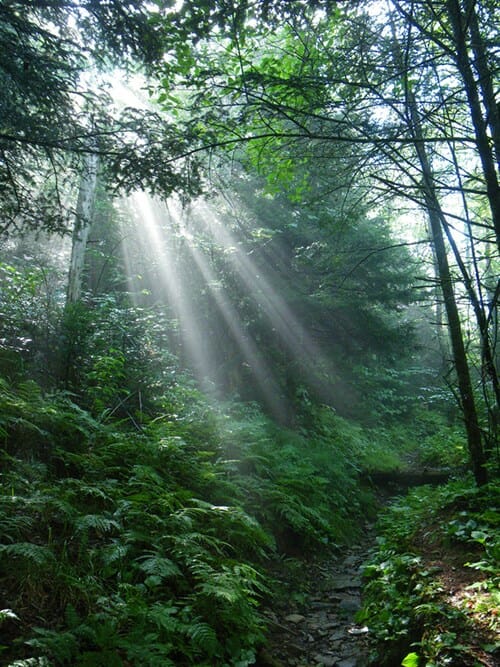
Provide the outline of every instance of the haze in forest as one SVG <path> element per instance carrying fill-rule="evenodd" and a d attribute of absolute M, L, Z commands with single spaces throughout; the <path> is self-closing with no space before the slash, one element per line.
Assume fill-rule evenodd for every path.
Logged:
<path fill-rule="evenodd" d="M 275 667 L 356 663 L 381 667 L 493 667 L 498 657 L 498 493 L 500 400 L 498 330 L 500 223 L 500 108 L 498 102 L 498 6 L 494 0 L 283 1 L 249 2 L 217 1 L 11 0 L 0 4 L 0 499 L 0 662 L 11 667 L 170 667 Z"/>

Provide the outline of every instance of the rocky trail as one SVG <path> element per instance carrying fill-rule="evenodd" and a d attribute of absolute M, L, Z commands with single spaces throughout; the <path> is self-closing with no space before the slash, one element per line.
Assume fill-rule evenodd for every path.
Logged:
<path fill-rule="evenodd" d="M 290 584 L 289 596 L 286 601 L 272 607 L 267 613 L 269 629 L 269 643 L 259 656 L 256 667 L 367 667 L 369 651 L 369 627 L 357 625 L 355 615 L 361 606 L 362 568 L 369 558 L 369 552 L 375 544 L 376 532 L 373 524 L 366 524 L 361 536 L 355 544 L 345 548 L 345 552 L 311 562 L 299 562 L 302 569 L 300 576 L 300 594 L 293 590 L 294 583 Z M 419 484 L 437 484 L 447 481 L 452 470 L 418 470 L 413 469 L 372 475 L 370 481 L 376 485 L 380 508 L 390 503 L 393 498 Z"/>
<path fill-rule="evenodd" d="M 361 568 L 375 539 L 373 527 L 367 526 L 362 538 L 357 544 L 346 549 L 344 554 L 333 556 L 311 563 L 303 563 L 303 596 L 294 596 L 267 612 L 270 634 L 268 647 L 261 654 L 257 664 L 261 667 L 366 667 L 368 650 L 367 642 L 369 631 L 367 627 L 356 624 L 355 615 L 361 605 Z"/>

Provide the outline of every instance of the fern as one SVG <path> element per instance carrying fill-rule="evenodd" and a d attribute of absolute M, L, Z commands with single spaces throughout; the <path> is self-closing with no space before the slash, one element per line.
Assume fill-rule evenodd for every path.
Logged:
<path fill-rule="evenodd" d="M 140 569 L 148 575 L 159 577 L 160 580 L 166 579 L 172 577 L 177 577 L 181 575 L 181 572 L 178 566 L 171 560 L 153 553 L 154 554 L 146 554 L 138 558 Z"/>
<path fill-rule="evenodd" d="M 2 541 L 16 541 L 23 535 L 31 534 L 34 523 L 34 518 L 31 516 L 15 514 L 11 516 L 7 515 L 4 515 L 4 509 L 1 502 L 0 505 L 0 536 L 2 537 Z M 8 511 L 10 505 L 12 506 L 14 503 L 8 501 L 5 505 Z"/>
<path fill-rule="evenodd" d="M 92 484 L 80 479 L 71 478 L 61 481 L 61 490 L 65 491 L 73 501 L 76 497 L 80 500 L 84 499 L 86 503 L 94 501 L 101 505 L 113 505 L 113 495 L 116 485 L 116 480 L 101 480 L 98 485 Z M 88 464 L 88 460 L 85 462 Z"/>
<path fill-rule="evenodd" d="M 42 628 L 34 628 L 35 638 L 31 639 L 26 642 L 27 645 L 40 650 L 47 654 L 54 659 L 60 664 L 70 663 L 73 661 L 78 649 L 78 641 L 72 631 L 58 631 Z"/>
<path fill-rule="evenodd" d="M 220 645 L 216 633 L 212 627 L 205 622 L 194 620 L 187 630 L 187 633 L 193 643 L 195 651 L 204 653 L 211 657 L 220 652 Z"/>
<path fill-rule="evenodd" d="M 54 563 L 55 559 L 51 550 L 47 547 L 27 542 L 20 542 L 7 545 L 0 545 L 0 554 L 4 554 L 10 559 L 27 561 L 28 562 L 38 566 L 45 566 L 50 563 Z"/>
<path fill-rule="evenodd" d="M 120 530 L 120 525 L 116 520 L 107 518 L 107 517 L 100 515 L 92 515 L 85 515 L 78 518 L 75 522 L 75 529 L 77 533 L 82 532 L 88 532 L 89 530 L 93 530 L 98 534 L 105 534 Z"/>
<path fill-rule="evenodd" d="M 231 666 L 252 664 L 256 647 L 264 637 L 259 598 L 267 594 L 266 581 L 260 571 L 285 526 L 294 530 L 301 545 L 315 545 L 331 538 L 331 521 L 345 511 L 350 485 L 342 453 L 332 465 L 332 445 L 321 441 L 277 429 L 254 408 L 240 408 L 237 416 L 211 411 L 198 395 L 182 387 L 164 398 L 166 415 L 148 423 L 140 433 L 129 431 L 123 423 L 98 424 L 65 395 L 44 396 L 32 386 L 19 391 L 0 381 L 0 413 L 11 456 L 4 456 L 6 470 L 0 500 L 0 527 L 4 538 L 0 553 L 3 564 L 9 561 L 1 585 L 12 592 L 11 609 L 23 608 L 23 624 L 11 654 L 27 641 L 53 663 L 89 667 L 129 664 L 133 667 L 166 667 L 170 665 Z M 28 633 L 36 618 L 45 618 L 44 628 Z M 26 460 L 17 457 L 17 447 Z"/>
<path fill-rule="evenodd" d="M 157 602 L 152 605 L 149 610 L 147 616 L 155 625 L 168 633 L 174 633 L 180 630 L 181 625 L 176 617 L 179 608 L 171 604 L 167 605 Z"/>
<path fill-rule="evenodd" d="M 104 568 L 108 568 L 117 564 L 124 560 L 128 555 L 130 551 L 130 545 L 125 545 L 118 541 L 112 543 L 104 546 L 100 551 L 101 562 L 102 562 Z"/>

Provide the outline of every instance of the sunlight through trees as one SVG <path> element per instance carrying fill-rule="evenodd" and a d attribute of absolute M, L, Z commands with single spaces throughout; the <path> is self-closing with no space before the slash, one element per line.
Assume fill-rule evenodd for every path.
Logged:
<path fill-rule="evenodd" d="M 499 422 L 500 128 L 498 74 L 499 13 L 495 0 L 250 0 L 126 0 L 9 0 L 0 4 L 0 436 L 0 521 L 1 663 L 7 666 L 149 667 L 291 667 L 336 664 L 490 667 L 497 663 Z M 378 512 L 380 538 L 365 567 L 364 587 L 351 568 L 365 560 Z"/>

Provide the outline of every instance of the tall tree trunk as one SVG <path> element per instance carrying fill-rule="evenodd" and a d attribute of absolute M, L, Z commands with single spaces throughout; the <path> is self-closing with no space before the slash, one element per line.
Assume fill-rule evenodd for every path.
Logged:
<path fill-rule="evenodd" d="M 92 215 L 95 198 L 98 164 L 98 155 L 89 152 L 85 157 L 81 177 L 76 212 L 76 216 L 72 239 L 72 248 L 68 281 L 67 296 L 67 304 L 75 303 L 81 298 L 82 280 L 86 247 L 92 219 Z"/>
<path fill-rule="evenodd" d="M 488 480 L 485 455 L 466 351 L 463 338 L 462 329 L 445 242 L 442 223 L 445 221 L 436 191 L 435 180 L 423 133 L 416 97 L 408 77 L 408 70 L 396 32 L 394 23 L 390 22 L 393 33 L 393 56 L 396 64 L 402 74 L 405 93 L 405 110 L 406 122 L 413 139 L 422 175 L 425 208 L 429 219 L 429 225 L 446 315 L 455 371 L 457 376 L 459 395 L 466 430 L 469 455 L 475 480 L 478 486 L 485 484 Z"/>
<path fill-rule="evenodd" d="M 492 137 L 496 155 L 497 167 L 500 175 L 500 106 L 497 102 L 496 98 L 493 74 L 489 66 L 487 48 L 481 34 L 478 17 L 476 10 L 477 0 L 463 0 L 465 14 L 466 24 L 469 28 L 471 36 L 471 45 L 474 56 L 474 66 L 478 76 L 479 87 L 482 93 L 482 99 L 486 114 L 487 123 Z"/>
<path fill-rule="evenodd" d="M 454 292 L 453 283 L 447 255 L 440 215 L 440 206 L 436 193 L 431 165 L 426 150 L 415 98 L 412 90 L 407 90 L 408 108 L 415 140 L 416 149 L 421 167 L 423 176 L 425 204 L 429 218 L 430 227 L 448 323 L 448 327 L 454 362 L 458 382 L 459 392 L 467 436 L 469 453 L 476 484 L 481 485 L 487 482 L 486 460 L 479 423 L 465 347 L 463 339 L 461 323 Z"/>
<path fill-rule="evenodd" d="M 455 60 L 458 70 L 463 81 L 475 135 L 476 143 L 486 185 L 487 194 L 492 216 L 498 249 L 500 250 L 500 187 L 493 153 L 487 131 L 488 124 L 484 117 L 478 86 L 474 74 L 469 54 L 469 48 L 467 32 L 471 23 L 470 19 L 475 17 L 476 21 L 475 27 L 479 30 L 474 8 L 466 1 L 470 14 L 465 16 L 458 0 L 446 0 L 446 9 L 453 33 L 454 42 L 456 47 Z M 486 108 L 491 107 L 491 93 L 489 89 L 487 72 L 489 72 L 485 54 L 481 52 L 481 42 L 475 44 L 474 52 L 478 51 L 476 66 L 481 67 L 480 77 L 487 76 L 486 80 L 482 80 L 483 92 L 483 98 Z M 500 145 L 499 130 L 496 120 L 499 114 L 496 109 L 490 120 L 490 126 L 493 132 L 494 142 L 497 149 Z"/>

